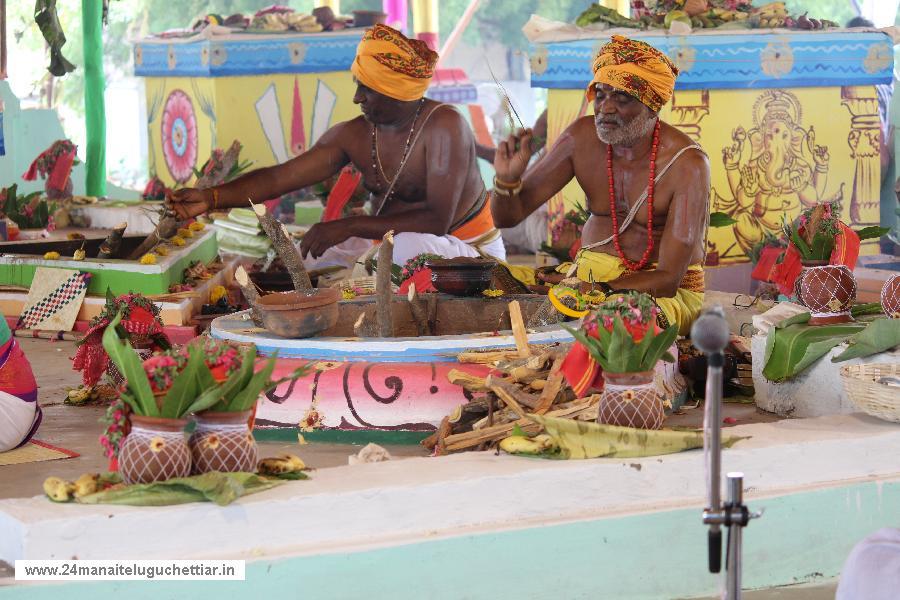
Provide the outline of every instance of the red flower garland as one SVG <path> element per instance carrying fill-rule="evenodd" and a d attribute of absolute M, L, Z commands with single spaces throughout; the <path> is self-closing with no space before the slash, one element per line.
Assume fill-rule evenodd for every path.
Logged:
<path fill-rule="evenodd" d="M 652 231 L 656 160 L 659 141 L 660 122 L 658 118 L 654 130 L 650 159 L 647 205 L 648 216 L 647 221 L 647 235 L 648 239 L 647 246 L 640 260 L 635 263 L 627 258 L 621 248 L 619 238 L 619 227 L 615 201 L 615 192 L 613 166 L 613 156 L 612 147 L 608 145 L 607 152 L 607 167 L 609 186 L 609 199 L 611 216 L 613 228 L 613 242 L 618 255 L 622 260 L 628 271 L 639 271 L 646 266 L 654 246 Z"/>

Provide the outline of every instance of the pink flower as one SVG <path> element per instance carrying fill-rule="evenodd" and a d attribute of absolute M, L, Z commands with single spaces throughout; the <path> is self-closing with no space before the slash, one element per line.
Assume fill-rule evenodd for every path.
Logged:
<path fill-rule="evenodd" d="M 101 435 L 99 439 L 100 444 L 104 447 L 109 449 L 110 445 L 110 442 L 107 436 L 105 435 Z"/>
<path fill-rule="evenodd" d="M 122 420 L 122 419 L 124 415 L 122 411 L 123 410 L 115 410 L 112 416 L 113 420 L 117 422 Z"/>
<path fill-rule="evenodd" d="M 108 432 L 112 433 L 117 432 L 119 428 L 118 424 L 114 423 L 113 423 L 111 424 L 110 424 L 107 430 Z"/>

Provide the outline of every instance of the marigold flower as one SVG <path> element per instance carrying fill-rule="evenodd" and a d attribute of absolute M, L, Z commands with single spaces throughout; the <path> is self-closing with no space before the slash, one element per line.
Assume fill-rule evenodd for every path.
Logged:
<path fill-rule="evenodd" d="M 182 237 L 178 236 L 173 236 L 175 237 L 171 238 L 170 242 L 176 246 L 185 246 L 186 242 L 185 241 Z"/>
<path fill-rule="evenodd" d="M 60 258 L 60 254 L 58 252 L 54 251 L 49 251 L 44 254 L 43 258 L 46 260 L 57 260 Z"/>
<path fill-rule="evenodd" d="M 156 254 L 152 253 L 146 253 L 139 259 L 139 263 L 143 265 L 152 265 L 156 264 L 157 260 Z"/>
<path fill-rule="evenodd" d="M 189 238 L 193 237 L 193 231 L 188 228 L 181 228 L 177 230 L 177 235 L 183 238 Z"/>
<path fill-rule="evenodd" d="M 191 231 L 197 232 L 201 231 L 205 229 L 205 224 L 200 222 L 195 221 L 191 223 L 190 223 L 188 227 Z"/>

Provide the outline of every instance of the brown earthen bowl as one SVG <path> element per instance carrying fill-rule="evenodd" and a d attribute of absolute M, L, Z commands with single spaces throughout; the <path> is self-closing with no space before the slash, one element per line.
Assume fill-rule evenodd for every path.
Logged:
<path fill-rule="evenodd" d="M 452 259 L 440 259 L 426 262 L 426 267 L 432 271 L 432 282 L 437 291 L 457 296 L 474 296 L 480 294 L 491 286 L 493 269 L 497 266 L 497 262 L 492 260 L 479 258 L 456 258 Z"/>
<path fill-rule="evenodd" d="M 311 337 L 335 325 L 339 316 L 338 300 L 342 296 L 337 288 L 321 288 L 308 295 L 292 292 L 264 295 L 252 304 L 261 317 L 264 327 L 271 332 L 284 338 L 306 338 Z"/>

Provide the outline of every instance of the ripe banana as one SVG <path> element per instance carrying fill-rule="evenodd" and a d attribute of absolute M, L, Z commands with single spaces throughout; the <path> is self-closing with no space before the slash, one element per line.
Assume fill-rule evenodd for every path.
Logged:
<path fill-rule="evenodd" d="M 531 438 L 519 435 L 506 437 L 499 444 L 500 449 L 511 454 L 539 454 L 553 447 L 553 442 L 551 437 L 545 433 Z"/>
<path fill-rule="evenodd" d="M 80 498 L 97 492 L 99 487 L 99 474 L 93 473 L 86 473 L 79 477 L 74 483 L 74 494 L 75 498 Z"/>
<path fill-rule="evenodd" d="M 277 475 L 294 472 L 301 471 L 306 468 L 305 464 L 299 457 L 292 455 L 284 455 L 277 458 L 270 458 L 262 459 L 258 464 L 258 473 L 265 475 Z"/>
<path fill-rule="evenodd" d="M 61 479 L 57 477 L 48 477 L 43 484 L 43 489 L 46 495 L 54 502 L 68 502 L 74 489 L 74 485 L 70 482 Z"/>

